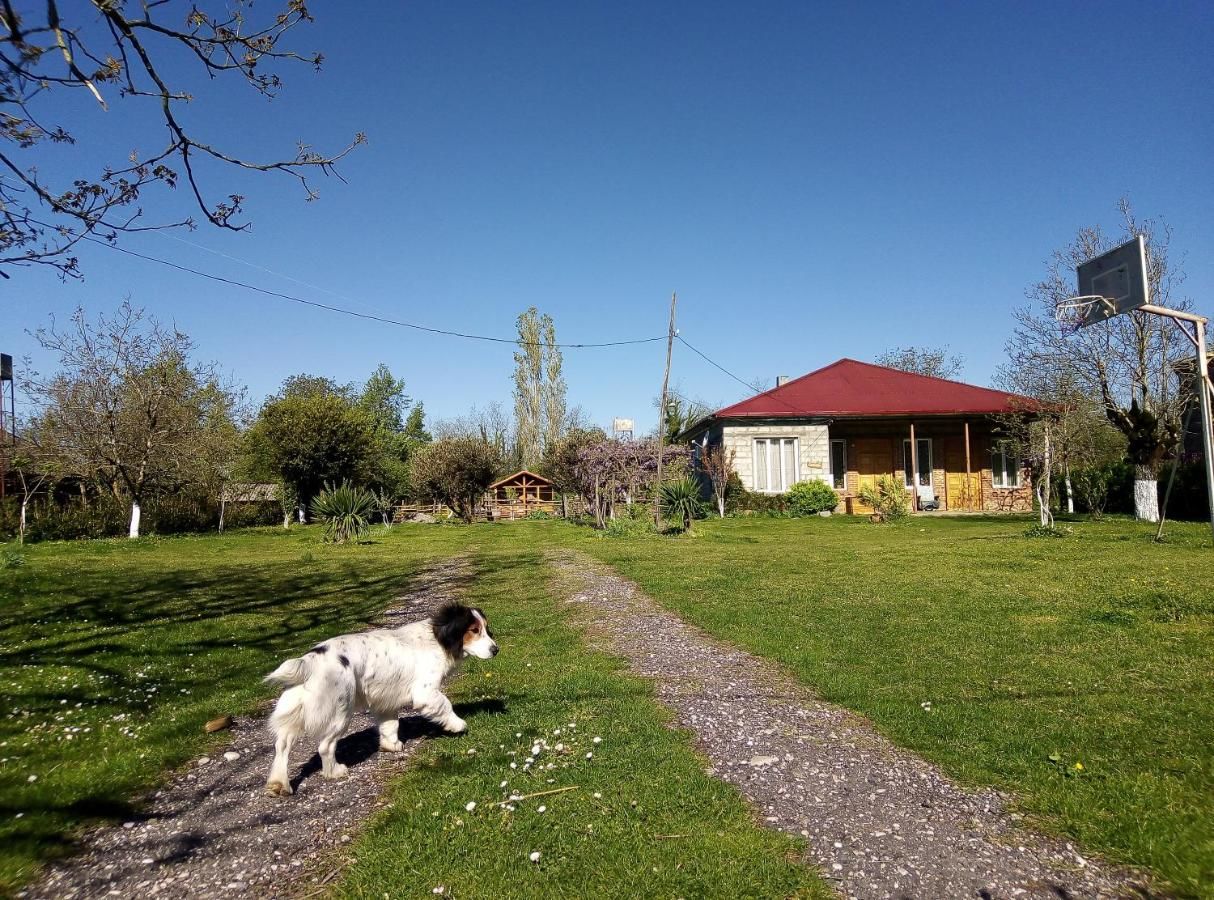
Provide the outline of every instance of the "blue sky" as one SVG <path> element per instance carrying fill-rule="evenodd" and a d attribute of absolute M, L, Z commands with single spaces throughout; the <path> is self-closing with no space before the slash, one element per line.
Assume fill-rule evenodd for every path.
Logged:
<path fill-rule="evenodd" d="M 326 53 L 323 72 L 286 68 L 283 95 L 270 103 L 232 83 L 207 85 L 188 64 L 173 69 L 199 96 L 184 116 L 203 137 L 254 157 L 288 157 L 299 139 L 328 151 L 363 130 L 369 138 L 309 204 L 287 180 L 208 175 L 213 195 L 244 191 L 253 229 L 238 236 L 203 227 L 179 240 L 156 233 L 130 237 L 124 246 L 264 287 L 438 327 L 510 336 L 516 314 L 531 304 L 553 315 L 562 341 L 600 341 L 661 334 L 671 291 L 679 293 L 679 326 L 686 339 L 745 380 L 800 374 L 844 356 L 869 359 L 893 345 L 946 345 L 966 358 L 965 380 L 986 385 L 1002 358 L 1013 311 L 1051 253 L 1085 224 L 1117 225 L 1117 198 L 1128 195 L 1140 215 L 1165 217 L 1188 276 L 1182 290 L 1206 313 L 1214 313 L 1214 10 L 1211 4 L 764 4 L 366 3 L 319 2 L 294 45 Z M 385 361 L 435 417 L 455 416 L 496 399 L 510 406 L 511 348 L 394 329 L 251 294 L 98 248 L 83 252 L 84 281 L 63 284 L 49 272 L 18 270 L 0 289 L 7 311 L 0 349 L 47 364 L 25 331 L 81 305 L 93 312 L 111 309 L 125 296 L 194 336 L 201 355 L 222 362 L 259 400 L 295 371 L 359 381 Z M 650 344 L 624 349 L 566 351 L 569 399 L 603 424 L 618 414 L 652 425 L 666 348 Z M 78 147 L 45 152 L 44 173 L 70 171 L 71 152 L 106 161 L 159 145 L 161 133 L 123 100 L 104 114 L 79 91 L 54 103 L 52 118 L 78 124 Z M 746 390 L 676 344 L 672 383 L 684 394 L 724 404 Z M 182 194 L 149 198 L 148 214 L 182 209 Z"/>

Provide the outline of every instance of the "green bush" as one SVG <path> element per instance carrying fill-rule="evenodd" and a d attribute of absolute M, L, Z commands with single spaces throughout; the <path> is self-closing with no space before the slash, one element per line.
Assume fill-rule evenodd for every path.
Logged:
<path fill-rule="evenodd" d="M 813 480 L 795 483 L 787 495 L 787 509 L 792 516 L 809 516 L 833 509 L 838 505 L 839 499 L 834 489 L 823 481 Z"/>
<path fill-rule="evenodd" d="M 887 522 L 899 520 L 908 515 L 910 502 L 909 495 L 903 483 L 898 479 L 891 476 L 880 476 L 875 485 L 867 484 L 861 487 L 858 496 L 862 503 L 872 508 L 879 519 Z"/>
<path fill-rule="evenodd" d="M 705 515 L 704 502 L 701 496 L 699 483 L 693 478 L 685 477 L 663 483 L 658 490 L 659 507 L 663 517 L 675 523 L 684 530 L 690 530 L 692 521 Z"/>
<path fill-rule="evenodd" d="M 311 506 L 312 515 L 322 523 L 323 540 L 332 543 L 344 543 L 361 539 L 369 531 L 371 517 L 376 507 L 376 499 L 372 492 L 344 481 L 337 487 L 328 484 L 314 499 Z"/>
<path fill-rule="evenodd" d="M 657 530 L 651 516 L 640 518 L 635 518 L 628 516 L 607 520 L 603 529 L 597 532 L 600 536 L 612 538 L 629 537 L 651 534 L 655 534 Z M 593 519 L 589 524 L 593 525 Z"/>
<path fill-rule="evenodd" d="M 789 516 L 788 499 L 787 494 L 768 494 L 748 491 L 740 489 L 732 494 L 727 491 L 727 513 L 734 515 L 753 515 L 778 518 Z"/>

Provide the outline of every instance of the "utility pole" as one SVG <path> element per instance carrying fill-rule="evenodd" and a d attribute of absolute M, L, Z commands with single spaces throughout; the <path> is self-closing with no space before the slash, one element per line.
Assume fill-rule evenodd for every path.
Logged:
<path fill-rule="evenodd" d="M 676 314 L 677 294 L 672 292 L 670 307 L 666 361 L 661 393 L 658 429 L 657 475 L 654 493 L 654 518 L 655 524 L 660 524 L 660 511 L 659 492 L 662 482 L 663 460 L 665 441 L 665 433 L 668 403 L 668 386 L 672 355 L 673 341 L 676 335 Z"/>

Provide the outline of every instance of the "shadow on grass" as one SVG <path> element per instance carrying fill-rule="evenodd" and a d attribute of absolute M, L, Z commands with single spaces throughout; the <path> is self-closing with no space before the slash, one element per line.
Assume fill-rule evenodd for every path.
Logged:
<path fill-rule="evenodd" d="M 336 746 L 336 757 L 338 762 L 353 767 L 370 759 L 379 749 L 379 735 L 377 727 L 369 727 L 340 739 Z M 404 742 L 446 737 L 460 737 L 445 732 L 441 727 L 419 715 L 408 715 L 398 721 L 398 739 Z M 506 703 L 494 698 L 465 703 L 454 704 L 455 712 L 463 718 L 473 718 L 482 714 L 498 715 L 506 711 Z M 318 754 L 314 754 L 291 782 L 292 789 L 298 789 L 302 783 L 321 771 L 321 762 Z"/>
<path fill-rule="evenodd" d="M 74 710 L 74 723 L 91 727 L 125 758 L 151 748 L 158 765 L 172 766 L 195 750 L 203 723 L 218 713 L 238 713 L 268 691 L 259 681 L 279 660 L 331 635 L 364 629 L 425 573 L 416 605 L 407 606 L 413 619 L 427 614 L 429 592 L 461 592 L 471 575 L 465 567 L 431 568 L 429 559 L 333 560 L 312 565 L 295 560 L 242 564 L 221 560 L 219 564 L 171 570 L 125 566 L 69 567 L 22 574 L 6 583 L 5 623 L 0 628 L 0 672 L 10 684 L 6 699 L 25 716 L 0 721 L 0 731 L 7 740 L 32 735 Z M 60 742 L 47 734 L 30 744 L 48 773 L 61 768 L 68 778 L 42 779 L 35 788 L 13 778 L 0 786 L 5 866 L 60 857 L 75 848 L 74 835 L 82 825 L 143 819 L 130 797 L 156 776 L 147 766 L 129 765 L 108 778 L 109 766 L 86 748 L 86 741 Z M 343 752 L 365 759 L 369 752 L 353 734 Z M 138 727 L 127 748 L 115 732 L 129 723 Z"/>

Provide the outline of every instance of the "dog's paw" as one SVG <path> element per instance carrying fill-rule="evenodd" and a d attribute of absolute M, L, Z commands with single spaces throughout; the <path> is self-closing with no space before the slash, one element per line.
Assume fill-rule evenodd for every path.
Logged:
<path fill-rule="evenodd" d="M 277 797 L 284 797 L 289 796 L 294 792 L 288 783 L 280 781 L 268 781 L 265 786 L 265 793 L 270 796 Z"/>
<path fill-rule="evenodd" d="M 445 730 L 453 734 L 461 734 L 467 731 L 468 726 L 465 720 L 456 718 L 445 726 Z"/>
<path fill-rule="evenodd" d="M 404 748 L 404 744 L 401 740 L 386 741 L 381 739 L 379 746 L 380 750 L 391 752 L 401 752 Z"/>
<path fill-rule="evenodd" d="M 329 773 L 324 773 L 322 770 L 322 776 L 328 779 L 340 779 L 346 777 L 348 773 L 348 768 L 345 764 L 335 763 L 332 769 Z"/>

